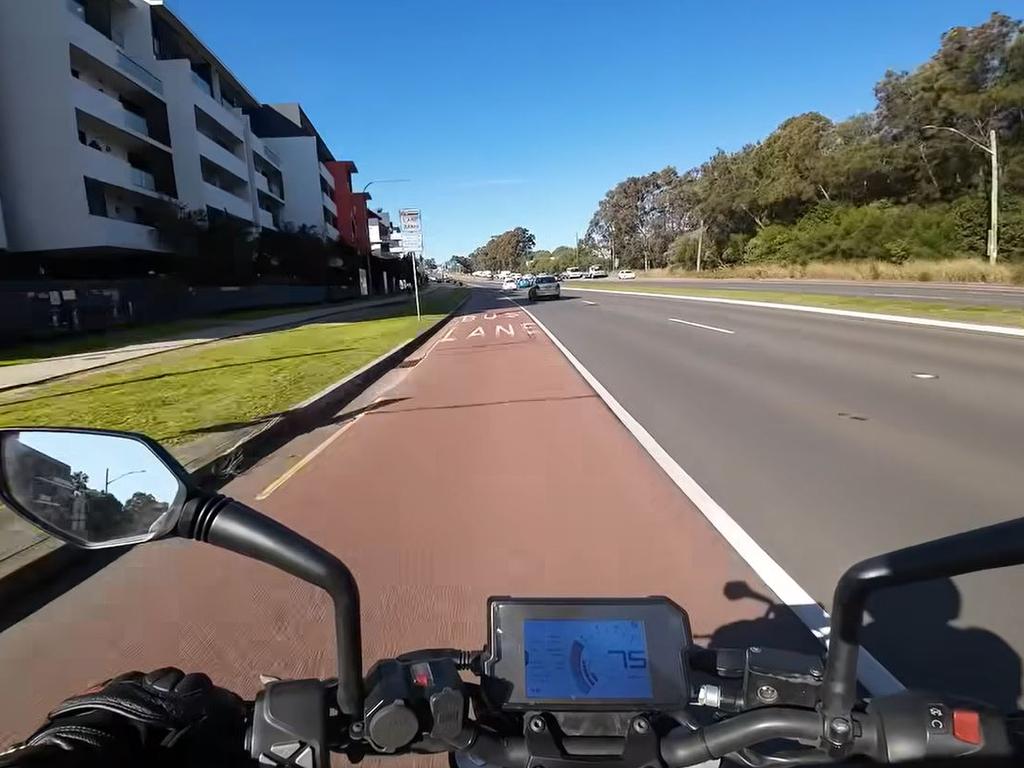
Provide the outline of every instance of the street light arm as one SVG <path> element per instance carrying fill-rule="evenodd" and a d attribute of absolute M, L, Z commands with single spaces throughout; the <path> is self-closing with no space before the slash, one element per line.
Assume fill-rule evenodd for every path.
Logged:
<path fill-rule="evenodd" d="M 985 152 L 991 155 L 992 149 L 979 142 L 972 137 L 956 128 L 944 126 L 928 125 L 924 125 L 921 129 L 944 130 L 957 134 Z"/>
<path fill-rule="evenodd" d="M 372 180 L 366 183 L 363 188 L 362 191 L 364 194 L 371 185 L 379 183 L 407 183 L 413 181 L 410 179 L 379 179 L 375 180 Z"/>

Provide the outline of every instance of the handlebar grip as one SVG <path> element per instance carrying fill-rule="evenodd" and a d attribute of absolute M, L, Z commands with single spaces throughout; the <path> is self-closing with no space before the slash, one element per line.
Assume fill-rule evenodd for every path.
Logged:
<path fill-rule="evenodd" d="M 728 720 L 694 731 L 684 728 L 673 729 L 661 742 L 662 759 L 671 768 L 680 768 L 723 757 L 729 754 L 771 739 L 797 739 L 816 742 L 821 739 L 823 732 L 823 717 L 815 711 L 777 708 L 765 708 L 747 712 L 733 717 Z"/>

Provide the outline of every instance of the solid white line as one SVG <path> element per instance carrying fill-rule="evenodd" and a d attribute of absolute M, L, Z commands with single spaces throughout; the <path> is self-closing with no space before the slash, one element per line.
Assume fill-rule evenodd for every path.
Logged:
<path fill-rule="evenodd" d="M 255 497 L 257 501 L 265 499 L 290 479 L 334 442 L 361 418 L 362 413 L 345 424 L 326 439 L 298 462 L 286 471 L 276 480 L 264 489 L 260 494 Z"/>
<path fill-rule="evenodd" d="M 582 300 L 582 303 L 589 306 L 598 306 L 597 302 L 588 301 L 586 300 Z"/>
<path fill-rule="evenodd" d="M 814 635 L 826 645 L 829 626 L 828 615 L 814 599 L 748 534 L 735 521 L 668 453 L 650 434 L 575 357 L 545 325 L 527 308 L 519 305 L 531 318 L 601 398 L 612 412 L 670 478 L 745 561 L 782 603 L 786 604 Z M 876 696 L 904 690 L 904 686 L 863 647 L 859 655 L 858 675 L 862 683 Z"/>
<path fill-rule="evenodd" d="M 660 298 L 687 301 L 789 311 L 877 321 L 882 321 L 910 325 L 1011 336 L 1024 338 L 1024 328 L 1019 328 L 930 319 L 908 316 L 904 316 L 817 307 L 802 305 L 700 296 L 691 296 L 648 292 L 608 290 L 575 287 L 567 290 L 652 298 Z"/>
<path fill-rule="evenodd" d="M 674 318 L 668 318 L 672 322 L 695 327 L 726 334 L 735 334 L 735 331 L 731 330 L 698 323 Z"/>

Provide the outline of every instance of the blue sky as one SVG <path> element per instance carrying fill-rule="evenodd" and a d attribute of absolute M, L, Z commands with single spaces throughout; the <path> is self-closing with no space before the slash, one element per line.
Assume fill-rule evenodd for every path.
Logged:
<path fill-rule="evenodd" d="M 980 24 L 993 10 L 1024 17 L 1024 0 L 855 0 L 784 0 L 371 0 L 363 3 L 349 0 L 169 0 L 169 4 L 263 102 L 300 101 L 337 157 L 357 161 L 360 185 L 375 179 L 411 178 L 412 184 L 373 185 L 374 206 L 422 208 L 426 255 L 442 260 L 471 250 L 492 235 L 521 224 L 535 233 L 539 247 L 552 248 L 583 233 L 598 201 L 618 180 L 672 164 L 683 171 L 707 158 L 718 147 L 733 149 L 762 137 L 788 116 L 815 110 L 837 119 L 873 107 L 873 85 L 887 69 L 911 69 L 935 52 L 942 32 L 952 26 Z"/>

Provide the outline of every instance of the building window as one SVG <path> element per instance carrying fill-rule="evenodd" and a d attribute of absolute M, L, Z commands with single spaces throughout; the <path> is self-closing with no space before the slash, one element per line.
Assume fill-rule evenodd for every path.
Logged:
<path fill-rule="evenodd" d="M 87 143 L 87 139 L 85 131 L 81 130 L 78 130 L 78 138 L 81 144 L 86 145 Z"/>
<path fill-rule="evenodd" d="M 92 215 L 107 217 L 108 213 L 104 186 L 99 182 L 93 179 L 87 177 L 84 179 L 89 212 Z"/>
<path fill-rule="evenodd" d="M 76 79 L 80 79 L 80 71 L 72 67 L 71 71 L 71 75 Z"/>

